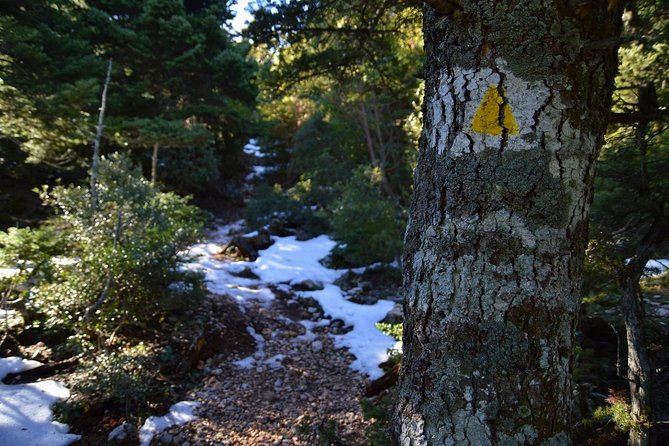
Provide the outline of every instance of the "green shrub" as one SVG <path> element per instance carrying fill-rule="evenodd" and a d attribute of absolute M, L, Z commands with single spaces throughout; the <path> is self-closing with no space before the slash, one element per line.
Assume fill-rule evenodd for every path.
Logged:
<path fill-rule="evenodd" d="M 403 333 L 403 324 L 401 323 L 394 324 L 379 322 L 378 321 L 375 325 L 377 329 L 378 329 L 383 333 L 387 335 L 391 336 L 397 341 L 402 341 Z"/>
<path fill-rule="evenodd" d="M 256 197 L 247 204 L 245 219 L 251 228 L 260 228 L 269 224 L 274 218 L 279 218 L 287 222 L 289 226 L 299 227 L 312 234 L 320 234 L 328 231 L 328 225 L 326 220 L 322 214 L 299 201 L 297 198 L 291 196 L 289 192 L 284 192 L 278 184 L 273 187 L 266 185 L 260 185 L 257 189 Z"/>
<path fill-rule="evenodd" d="M 220 161 L 213 147 L 185 147 L 177 149 L 165 149 L 160 156 L 160 166 L 158 174 L 159 181 L 168 184 L 170 189 L 185 193 L 199 193 L 216 188 L 216 184 L 220 177 L 218 167 Z"/>
<path fill-rule="evenodd" d="M 54 279 L 44 282 L 33 291 L 32 304 L 46 315 L 47 326 L 65 325 L 69 327 L 109 329 L 124 324 L 141 324 L 156 316 L 163 308 L 171 295 L 168 285 L 183 280 L 185 273 L 178 269 L 183 259 L 181 252 L 198 238 L 203 222 L 202 216 L 198 209 L 188 204 L 188 199 L 169 193 L 158 192 L 125 157 L 113 156 L 101 161 L 99 175 L 99 210 L 93 210 L 88 189 L 81 187 L 57 187 L 43 190 L 42 196 L 45 202 L 56 209 L 57 215 L 53 220 L 59 227 L 68 249 L 69 262 L 60 262 L 52 266 Z"/>
<path fill-rule="evenodd" d="M 596 420 L 600 420 L 610 417 L 613 421 L 617 430 L 624 432 L 630 431 L 632 429 L 636 426 L 630 414 L 630 404 L 626 401 L 619 399 L 613 401 L 609 398 L 607 405 L 596 408 L 593 414 L 593 418 Z"/>
<path fill-rule="evenodd" d="M 378 262 L 389 262 L 396 259 L 401 255 L 406 217 L 400 207 L 391 200 L 380 193 L 378 185 L 380 174 L 377 169 L 358 169 L 353 178 L 345 187 L 342 197 L 336 204 L 332 222 L 335 238 L 338 242 L 333 254 L 341 257 L 346 261 L 359 265 L 363 265 Z"/>
<path fill-rule="evenodd" d="M 99 350 L 80 365 L 76 378 L 66 382 L 75 397 L 58 405 L 55 409 L 57 419 L 68 424 L 74 424 L 82 417 L 87 417 L 86 411 L 93 409 L 91 403 L 110 407 L 119 406 L 123 408 L 126 417 L 137 419 L 150 415 L 156 404 L 163 404 L 176 398 L 176 389 L 168 381 L 156 379 L 159 351 L 155 346 L 139 343 L 132 346 L 127 346 L 122 350 Z"/>
<path fill-rule="evenodd" d="M 57 255 L 62 255 L 65 244 L 53 225 L 45 224 L 38 228 L 18 228 L 10 227 L 6 232 L 0 231 L 0 266 L 11 267 L 15 267 L 25 265 L 33 266 L 46 261 Z"/>
<path fill-rule="evenodd" d="M 364 418 L 370 423 L 365 427 L 366 444 L 369 446 L 386 446 L 391 444 L 390 440 L 391 436 L 392 410 L 396 396 L 394 389 L 393 391 L 381 396 L 379 400 L 362 399 L 361 404 Z"/>

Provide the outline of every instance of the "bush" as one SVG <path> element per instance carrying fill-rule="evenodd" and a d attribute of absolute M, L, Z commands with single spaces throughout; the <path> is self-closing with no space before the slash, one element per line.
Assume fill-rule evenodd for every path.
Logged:
<path fill-rule="evenodd" d="M 57 213 L 51 222 L 59 226 L 70 259 L 52 265 L 54 280 L 44 281 L 33 293 L 32 305 L 46 315 L 47 326 L 64 325 L 70 327 L 108 329 L 124 324 L 142 324 L 158 314 L 171 298 L 169 284 L 184 280 L 185 273 L 178 270 L 183 258 L 180 252 L 198 239 L 204 219 L 197 208 L 188 204 L 188 199 L 169 193 L 158 192 L 127 159 L 119 156 L 113 156 L 108 159 L 101 159 L 98 184 L 99 210 L 93 210 L 89 190 L 81 187 L 66 187 L 44 188 L 42 195 L 44 201 L 55 208 Z M 190 278 L 191 285 L 198 281 Z"/>
<path fill-rule="evenodd" d="M 220 161 L 213 147 L 186 147 L 177 149 L 166 149 L 161 154 L 158 180 L 169 185 L 171 189 L 183 193 L 199 193 L 216 188 L 220 175 L 218 168 Z"/>
<path fill-rule="evenodd" d="M 31 266 L 42 263 L 50 259 L 54 256 L 62 254 L 65 245 L 54 226 L 49 224 L 45 224 L 38 228 L 18 228 L 12 227 L 8 228 L 7 232 L 0 231 L 0 266 L 10 267 Z"/>
<path fill-rule="evenodd" d="M 335 238 L 339 241 L 333 253 L 347 261 L 357 265 L 362 265 L 378 262 L 389 262 L 400 257 L 403 244 L 403 236 L 406 217 L 400 207 L 390 199 L 381 195 L 378 185 L 380 174 L 378 170 L 361 168 L 356 171 L 352 180 L 346 185 L 342 197 L 336 204 L 332 222 Z"/>
<path fill-rule="evenodd" d="M 267 185 L 260 185 L 257 189 L 257 196 L 247 204 L 245 219 L 250 227 L 257 229 L 270 224 L 273 219 L 279 218 L 285 221 L 289 226 L 302 228 L 305 231 L 312 234 L 320 234 L 328 231 L 328 225 L 326 220 L 322 214 L 299 201 L 297 198 L 290 196 L 290 192 L 284 192 L 279 185 L 275 185 L 273 188 Z"/>
<path fill-rule="evenodd" d="M 598 407 L 594 410 L 593 415 L 594 420 L 601 420 L 607 418 L 611 418 L 614 423 L 617 430 L 624 432 L 629 431 L 637 427 L 630 414 L 630 405 L 626 398 L 613 394 L 607 398 L 607 405 Z"/>

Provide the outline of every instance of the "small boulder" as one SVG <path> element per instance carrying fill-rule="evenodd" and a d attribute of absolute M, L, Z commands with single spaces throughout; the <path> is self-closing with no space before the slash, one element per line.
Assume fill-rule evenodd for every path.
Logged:
<path fill-rule="evenodd" d="M 307 279 L 300 282 L 294 283 L 290 285 L 294 290 L 301 291 L 315 291 L 324 289 L 324 286 L 322 282 L 309 279 Z"/>
<path fill-rule="evenodd" d="M 323 345 L 321 341 L 319 340 L 314 340 L 311 345 L 311 349 L 313 353 L 317 353 L 323 350 Z"/>
<path fill-rule="evenodd" d="M 383 323 L 394 324 L 402 323 L 404 319 L 403 318 L 403 307 L 400 303 L 396 303 L 393 308 L 389 311 L 385 317 L 381 322 Z"/>

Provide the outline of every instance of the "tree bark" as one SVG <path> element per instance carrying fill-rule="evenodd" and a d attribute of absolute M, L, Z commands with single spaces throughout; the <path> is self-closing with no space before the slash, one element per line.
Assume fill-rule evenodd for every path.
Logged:
<path fill-rule="evenodd" d="M 375 126 L 379 149 L 380 158 L 378 160 L 374 149 L 374 144 L 369 125 L 369 121 L 366 107 L 363 100 L 360 104 L 361 125 L 364 133 L 370 159 L 371 165 L 379 167 L 381 174 L 381 187 L 388 197 L 394 198 L 395 196 L 386 174 L 386 161 L 384 143 L 381 133 L 379 122 L 378 111 L 375 103 L 374 106 Z"/>
<path fill-rule="evenodd" d="M 364 101 L 360 101 L 360 112 L 361 124 L 367 145 L 370 162 L 371 164 L 376 165 L 377 161 L 374 149 L 374 145 L 369 127 L 367 113 Z"/>
<path fill-rule="evenodd" d="M 404 254 L 405 308 L 404 354 L 399 382 L 395 426 L 396 441 L 402 445 L 558 445 L 570 443 L 572 389 L 571 378 L 575 327 L 579 307 L 583 257 L 587 236 L 588 205 L 591 199 L 594 165 L 607 124 L 613 80 L 617 66 L 616 47 L 600 51 L 581 51 L 586 43 L 619 35 L 619 11 L 608 11 L 606 2 L 595 2 L 587 15 L 578 17 L 562 2 L 479 1 L 457 1 L 458 7 L 441 14 L 425 6 L 426 90 L 423 108 L 424 124 Z"/>

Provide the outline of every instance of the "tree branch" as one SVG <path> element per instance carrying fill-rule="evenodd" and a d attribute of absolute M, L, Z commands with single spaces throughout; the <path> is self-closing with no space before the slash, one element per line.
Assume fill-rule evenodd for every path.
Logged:
<path fill-rule="evenodd" d="M 431 6 L 437 12 L 444 15 L 449 14 L 457 10 L 462 9 L 462 0 L 423 0 L 423 2 Z"/>
<path fill-rule="evenodd" d="M 639 112 L 617 113 L 612 113 L 610 121 L 611 123 L 622 124 L 627 124 L 646 123 L 652 121 L 666 120 L 669 116 L 669 110 L 664 110 L 658 109 L 651 112 Z"/>

